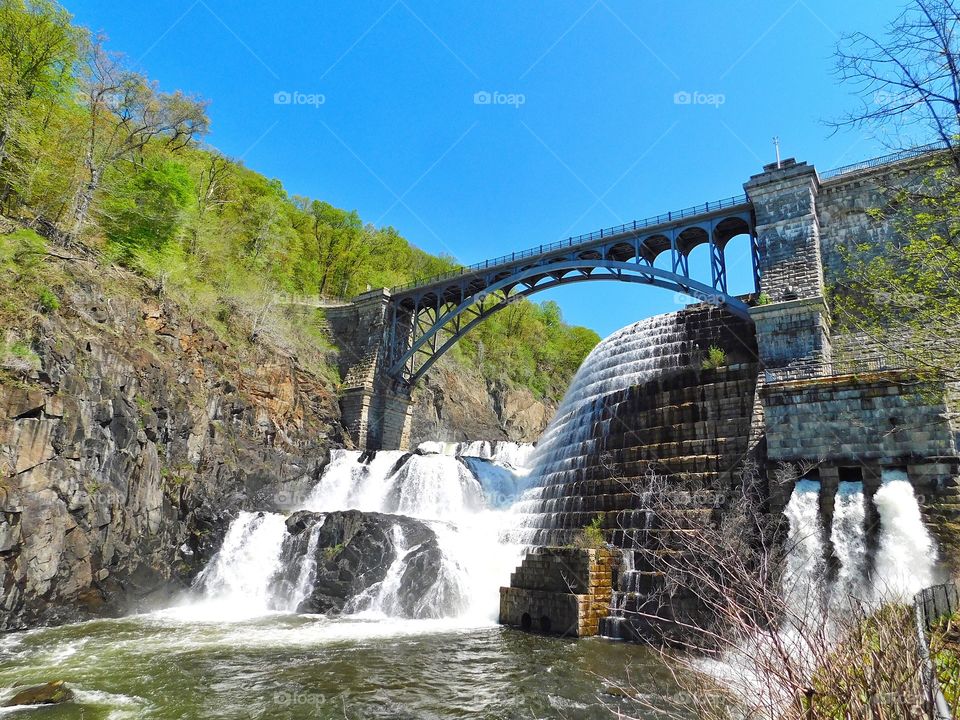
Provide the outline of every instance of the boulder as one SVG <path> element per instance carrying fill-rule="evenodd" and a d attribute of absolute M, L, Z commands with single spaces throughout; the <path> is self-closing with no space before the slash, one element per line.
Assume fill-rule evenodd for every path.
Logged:
<path fill-rule="evenodd" d="M 306 596 L 298 605 L 298 612 L 335 614 L 364 610 L 379 610 L 391 616 L 417 618 L 441 617 L 457 611 L 462 604 L 464 596 L 443 555 L 435 531 L 422 521 L 405 516 L 349 510 L 323 514 L 304 511 L 293 514 L 287 521 L 288 536 L 284 542 L 283 553 L 285 570 L 280 580 L 287 593 L 298 585 L 304 561 L 313 560 L 315 568 Z M 306 557 L 312 550 L 313 558 Z"/>
<path fill-rule="evenodd" d="M 4 707 L 8 707 L 42 705 L 57 704 L 70 701 L 74 696 L 73 691 L 62 681 L 53 681 L 45 684 L 27 688 L 16 693 L 11 699 L 4 703 Z"/>

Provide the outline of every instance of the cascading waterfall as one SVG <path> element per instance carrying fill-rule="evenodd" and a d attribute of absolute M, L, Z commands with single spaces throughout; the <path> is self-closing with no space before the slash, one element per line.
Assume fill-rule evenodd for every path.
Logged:
<path fill-rule="evenodd" d="M 576 480 L 595 450 L 595 419 L 604 397 L 612 393 L 645 382 L 664 372 L 682 367 L 690 349 L 688 340 L 675 312 L 642 320 L 615 332 L 599 343 L 582 363 L 560 405 L 529 459 L 531 470 L 529 489 L 513 511 L 521 515 L 516 524 L 518 528 L 510 535 L 520 542 L 528 545 L 541 544 L 548 538 L 536 525 L 536 515 L 547 511 L 550 487 Z"/>
<path fill-rule="evenodd" d="M 830 535 L 830 548 L 837 566 L 836 577 L 830 582 L 825 571 L 827 550 L 822 540 L 819 504 L 820 482 L 806 480 L 798 481 L 785 511 L 790 523 L 790 532 L 787 574 L 788 593 L 803 593 L 805 600 L 817 592 L 829 592 L 841 605 L 849 596 L 873 604 L 889 601 L 909 601 L 916 592 L 936 581 L 936 551 L 933 539 L 923 523 L 919 505 L 911 484 L 897 471 L 884 471 L 883 480 L 873 499 L 880 518 L 879 543 L 871 569 L 867 549 L 867 505 L 862 482 L 841 483 L 836 493 Z"/>
<path fill-rule="evenodd" d="M 856 595 L 862 592 L 866 584 L 867 562 L 866 527 L 866 500 L 862 482 L 845 482 L 840 484 L 835 497 L 834 513 L 830 536 L 832 551 L 839 564 L 837 575 L 834 581 L 834 588 L 841 596 Z"/>
<path fill-rule="evenodd" d="M 785 514 L 788 520 L 790 531 L 788 541 L 787 566 L 785 570 L 786 593 L 791 594 L 804 592 L 812 579 L 814 583 L 820 584 L 825 572 L 825 551 L 819 519 L 819 482 L 801 479 L 797 484 L 785 509 Z"/>
<path fill-rule="evenodd" d="M 311 529 L 306 551 L 300 566 L 296 585 L 292 596 L 287 598 L 287 606 L 292 609 L 296 607 L 309 593 L 317 568 L 316 551 L 318 544 L 320 531 L 322 527 L 321 523 L 316 523 Z"/>
<path fill-rule="evenodd" d="M 489 460 L 499 464 L 519 469 L 529 467 L 530 457 L 534 449 L 534 445 L 530 443 L 518 443 L 502 441 L 493 442 L 487 441 L 479 441 L 456 443 L 448 442 L 428 441 L 420 444 L 417 448 L 419 452 L 444 455 L 463 458 L 479 458 Z"/>
<path fill-rule="evenodd" d="M 419 603 L 447 609 L 469 623 L 496 621 L 499 588 L 519 562 L 522 548 L 501 542 L 501 536 L 511 517 L 505 510 L 527 486 L 528 470 L 513 463 L 524 463 L 532 446 L 509 443 L 479 443 L 444 445 L 437 443 L 421 447 L 416 454 L 385 450 L 360 463 L 360 452 L 335 450 L 328 467 L 301 509 L 319 513 L 353 510 L 401 515 L 421 520 L 435 533 L 444 558 L 436 580 Z M 317 569 L 316 553 L 321 522 L 312 526 L 305 553 L 285 560 L 282 551 L 287 532 L 284 514 L 243 512 L 230 526 L 221 550 L 197 580 L 206 599 L 180 610 L 182 615 L 220 619 L 223 607 L 230 609 L 229 618 L 251 617 L 271 611 L 294 611 L 309 592 Z M 370 617 L 400 615 L 398 591 L 417 547 L 408 544 L 399 525 L 393 526 L 393 542 L 397 555 L 383 580 L 352 599 L 344 611 Z M 470 599 L 465 607 L 446 596 L 452 587 L 456 597 Z M 291 573 L 285 562 L 299 563 Z"/>
<path fill-rule="evenodd" d="M 701 664 L 736 696 L 745 699 L 754 707 L 785 708 L 796 700 L 787 686 L 770 681 L 769 666 L 789 656 L 793 671 L 809 677 L 817 670 L 825 642 L 827 649 L 841 637 L 854 602 L 867 611 L 889 601 L 910 602 L 914 593 L 934 581 L 934 544 L 922 522 L 919 506 L 911 485 L 905 480 L 885 480 L 873 498 L 880 515 L 880 540 L 871 574 L 867 550 L 868 503 L 862 482 L 841 482 L 834 499 L 834 511 L 826 543 L 821 512 L 821 482 L 807 479 L 798 481 L 784 511 L 789 523 L 786 564 L 782 587 L 787 611 L 773 641 L 764 633 L 742 639 L 719 660 L 705 660 Z M 828 556 L 832 554 L 836 572 L 831 572 Z"/>
<path fill-rule="evenodd" d="M 886 480 L 877 491 L 874 501 L 879 512 L 882 532 L 876 560 L 873 584 L 874 592 L 881 598 L 907 599 L 921 589 L 937 582 L 936 571 L 936 551 L 935 544 L 923 522 L 913 489 L 909 482 L 903 479 Z"/>
<path fill-rule="evenodd" d="M 394 544 L 398 551 L 397 557 L 388 570 L 383 580 L 352 599 L 348 604 L 346 609 L 348 613 L 368 612 L 389 616 L 398 614 L 396 600 L 405 568 L 405 555 L 410 549 L 400 526 L 395 524 L 392 529 Z"/>
<path fill-rule="evenodd" d="M 197 584 L 204 589 L 207 601 L 189 608 L 188 614 L 199 617 L 208 616 L 213 619 L 231 619 L 255 616 L 275 608 L 271 584 L 273 578 L 282 570 L 281 553 L 286 529 L 284 516 L 273 513 L 242 512 L 231 524 L 219 552 L 198 578 Z"/>
<path fill-rule="evenodd" d="M 643 382 L 658 373 L 681 366 L 682 356 L 687 350 L 687 340 L 674 312 L 640 321 L 615 332 L 599 343 L 582 363 L 550 424 L 544 432 L 531 459 L 531 465 L 543 480 L 553 473 L 561 473 L 579 466 L 578 461 L 591 449 L 582 447 L 593 434 L 593 426 L 587 421 L 593 416 L 596 405 L 604 396 Z"/>

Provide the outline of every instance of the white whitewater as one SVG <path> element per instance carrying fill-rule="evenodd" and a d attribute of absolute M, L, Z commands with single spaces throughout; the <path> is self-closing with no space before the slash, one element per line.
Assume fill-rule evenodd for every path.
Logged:
<path fill-rule="evenodd" d="M 505 509 L 526 489 L 528 470 L 515 464 L 525 462 L 533 446 L 508 443 L 476 443 L 453 445 L 436 443 L 421 448 L 417 454 L 383 450 L 364 463 L 359 452 L 336 450 L 321 478 L 300 509 L 323 513 L 349 509 L 409 516 L 425 522 L 436 534 L 444 557 L 439 580 L 420 603 L 442 608 L 452 605 L 442 593 L 452 585 L 470 602 L 452 612 L 464 624 L 487 624 L 496 621 L 499 607 L 499 590 L 520 561 L 523 548 L 501 541 L 512 516 Z M 274 582 L 284 570 L 281 553 L 286 530 L 284 514 L 243 512 L 231 523 L 222 548 L 197 580 L 205 599 L 171 611 L 183 619 L 237 620 L 277 611 L 293 612 L 308 593 L 316 571 L 316 553 L 320 524 L 313 526 L 305 555 L 300 559 L 293 590 Z M 370 620 L 400 615 L 398 593 L 407 555 L 417 549 L 409 547 L 398 524 L 394 529 L 396 546 L 401 552 L 382 581 L 348 603 L 345 611 Z"/>
<path fill-rule="evenodd" d="M 488 441 L 477 441 L 457 443 L 449 442 L 428 441 L 420 444 L 417 449 L 420 452 L 445 455 L 453 457 L 468 458 L 479 458 L 489 460 L 501 465 L 519 469 L 527 468 L 530 464 L 530 459 L 535 447 L 532 443 L 518 443 L 503 441 L 492 442 Z"/>
<path fill-rule="evenodd" d="M 662 371 L 673 368 L 679 368 L 685 344 L 683 329 L 676 313 L 669 313 L 640 321 L 615 332 L 600 342 L 585 359 L 575 376 L 556 413 L 539 441 L 530 462 L 538 475 L 570 469 L 577 465 L 577 458 L 582 455 L 582 444 L 592 436 L 593 428 L 589 420 L 593 417 L 597 402 L 610 393 L 625 389 L 650 379 Z"/>
<path fill-rule="evenodd" d="M 840 597 L 851 596 L 862 596 L 864 591 L 868 591 L 866 539 L 866 500 L 862 483 L 858 482 L 845 482 L 840 485 L 835 497 L 834 513 L 830 536 L 832 549 L 839 563 L 838 573 L 834 583 L 834 590 Z"/>
<path fill-rule="evenodd" d="M 530 489 L 514 510 L 521 515 L 516 524 L 522 529 L 515 532 L 516 539 L 525 544 L 535 544 L 537 532 L 531 526 L 535 518 L 526 514 L 539 512 L 546 486 L 569 481 L 584 467 L 586 460 L 595 450 L 595 418 L 604 397 L 613 392 L 623 390 L 654 378 L 665 371 L 680 368 L 682 359 L 689 349 L 683 328 L 676 313 L 669 313 L 646 319 L 616 331 L 599 343 L 582 363 L 552 420 L 542 435 L 529 459 L 531 470 Z"/>
<path fill-rule="evenodd" d="M 291 609 L 295 609 L 300 602 L 308 596 L 316 575 L 317 564 L 316 551 L 319 541 L 319 537 L 322 524 L 318 522 L 311 527 L 306 551 L 302 560 L 296 585 L 293 591 L 293 595 L 287 599 L 287 606 Z"/>
<path fill-rule="evenodd" d="M 286 529 L 284 516 L 273 513 L 242 512 L 231 524 L 220 550 L 198 579 L 198 585 L 204 589 L 206 600 L 168 611 L 185 619 L 227 621 L 244 619 L 265 614 L 273 609 L 271 581 L 282 570 L 281 551 Z"/>
<path fill-rule="evenodd" d="M 935 544 L 924 524 L 912 487 L 908 481 L 901 479 L 884 481 L 873 499 L 880 514 L 882 532 L 876 561 L 873 585 L 877 597 L 906 600 L 922 589 L 938 582 L 936 567 L 937 554 Z"/>
<path fill-rule="evenodd" d="M 798 482 L 785 510 L 790 526 L 787 573 L 788 593 L 799 592 L 806 596 L 827 593 L 841 606 L 850 596 L 874 606 L 889 601 L 909 602 L 915 593 L 937 581 L 937 554 L 934 540 L 923 522 L 919 504 L 912 486 L 901 472 L 884 470 L 882 484 L 872 499 L 880 518 L 879 543 L 871 566 L 867 545 L 867 502 L 862 483 L 841 483 L 835 497 L 833 518 L 830 533 L 830 549 L 838 566 L 835 577 L 828 581 L 825 570 L 827 550 L 821 538 L 821 518 L 819 510 L 820 482 L 805 480 Z"/>
<path fill-rule="evenodd" d="M 784 581 L 784 590 L 789 601 L 795 606 L 806 603 L 810 587 L 821 583 L 826 569 L 824 544 L 819 521 L 819 482 L 801 479 L 797 484 L 784 511 L 789 523 L 789 535 L 787 543 L 787 562 Z"/>
<path fill-rule="evenodd" d="M 784 511 L 789 523 L 783 590 L 786 609 L 783 625 L 777 629 L 775 638 L 763 634 L 743 640 L 736 648 L 726 652 L 721 662 L 703 662 L 704 667 L 753 708 L 784 708 L 795 700 L 784 686 L 771 682 L 766 668 L 789 657 L 793 672 L 810 677 L 815 671 L 818 659 L 813 649 L 834 643 L 842 634 L 853 603 L 868 611 L 890 601 L 911 602 L 913 594 L 934 581 L 935 554 L 932 539 L 922 523 L 918 501 L 907 480 L 885 481 L 873 499 L 881 519 L 879 544 L 870 573 L 867 538 L 868 501 L 861 482 L 841 483 L 834 499 L 834 513 L 826 544 L 820 505 L 821 483 L 811 480 L 798 481 Z M 829 570 L 828 557 L 832 552 L 835 573 Z"/>
<path fill-rule="evenodd" d="M 474 622 L 495 622 L 499 608 L 499 586 L 509 583 L 509 575 L 521 561 L 522 547 L 501 541 L 501 536 L 511 523 L 511 515 L 502 509 L 509 501 L 502 502 L 505 486 L 512 485 L 515 493 L 524 486 L 527 471 L 488 460 L 478 461 L 478 455 L 461 457 L 451 454 L 411 454 L 398 451 L 380 451 L 368 465 L 356 462 L 361 454 L 351 451 L 334 451 L 330 465 L 306 503 L 306 509 L 321 512 L 351 509 L 407 515 L 426 522 L 437 535 L 445 558 L 444 573 L 458 583 L 472 603 L 461 615 Z M 524 450 L 514 450 L 505 457 L 522 457 Z M 497 452 L 487 452 L 495 458 Z"/>

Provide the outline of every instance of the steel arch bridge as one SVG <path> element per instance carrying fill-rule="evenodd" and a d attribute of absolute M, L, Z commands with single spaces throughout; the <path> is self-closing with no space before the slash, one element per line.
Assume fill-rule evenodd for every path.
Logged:
<path fill-rule="evenodd" d="M 748 307 L 742 300 L 728 294 L 725 250 L 732 237 L 749 235 L 755 288 L 759 288 L 759 249 L 756 238 L 753 207 L 745 195 L 598 231 L 479 263 L 423 282 L 393 289 L 386 317 L 386 374 L 399 388 L 410 388 L 437 359 L 478 323 L 521 298 L 562 285 L 594 281 L 629 282 L 666 288 L 723 307 L 735 315 L 748 318 Z M 691 277 L 689 265 L 690 253 L 698 246 L 709 245 L 710 277 Z M 665 253 L 669 262 L 658 261 Z"/>

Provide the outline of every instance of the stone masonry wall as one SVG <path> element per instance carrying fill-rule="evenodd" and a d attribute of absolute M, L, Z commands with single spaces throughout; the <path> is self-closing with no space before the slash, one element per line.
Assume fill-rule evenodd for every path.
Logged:
<path fill-rule="evenodd" d="M 744 186 L 754 206 L 756 215 L 756 229 L 761 255 L 761 290 L 774 302 L 786 299 L 818 297 L 823 295 L 823 276 L 820 261 L 820 225 L 816 210 L 818 184 L 815 169 L 805 163 L 785 161 L 782 168 L 767 166 L 764 173 L 754 176 Z"/>
<path fill-rule="evenodd" d="M 762 390 L 767 430 L 767 450 L 770 461 L 794 461 L 805 458 L 824 458 L 836 463 L 855 464 L 866 461 L 900 466 L 917 459 L 954 455 L 956 451 L 949 423 L 944 419 L 946 408 L 943 395 L 933 388 L 915 385 L 906 376 L 896 373 L 876 373 L 868 375 L 849 375 L 769 384 Z"/>
<path fill-rule="evenodd" d="M 842 175 L 822 181 L 817 198 L 817 212 L 821 229 L 820 235 L 822 264 L 826 284 L 829 288 L 843 278 L 846 268 L 844 252 L 865 245 L 881 249 L 888 248 L 896 239 L 895 229 L 890 222 L 878 220 L 868 215 L 869 210 L 884 207 L 889 200 L 886 189 L 908 184 L 918 184 L 930 171 L 930 157 L 926 157 Z"/>
<path fill-rule="evenodd" d="M 618 561 L 617 554 L 607 549 L 565 548 L 542 548 L 534 548 L 525 558 L 522 564 L 511 576 L 510 586 L 500 588 L 500 623 L 530 630 L 567 636 L 584 637 L 596 635 L 602 618 L 607 614 L 612 594 L 614 568 Z"/>
<path fill-rule="evenodd" d="M 380 289 L 357 296 L 349 306 L 328 310 L 327 321 L 340 349 L 340 371 L 343 381 L 341 408 L 344 426 L 356 447 L 378 449 L 382 447 L 397 448 L 409 445 L 411 404 L 409 396 L 393 391 L 384 375 L 382 365 L 386 360 L 384 338 L 386 318 L 390 295 L 388 291 Z"/>

